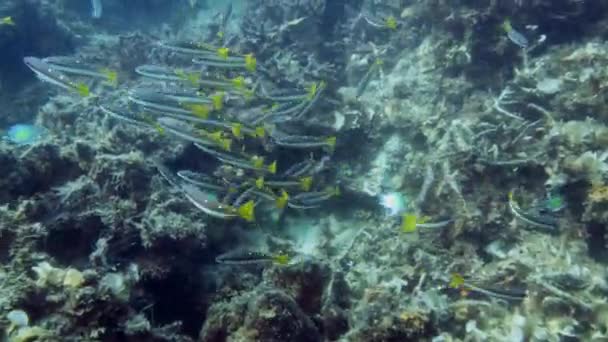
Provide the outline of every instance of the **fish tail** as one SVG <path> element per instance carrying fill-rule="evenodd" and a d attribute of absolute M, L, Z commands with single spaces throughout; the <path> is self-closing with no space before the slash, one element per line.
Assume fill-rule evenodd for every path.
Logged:
<path fill-rule="evenodd" d="M 231 125 L 231 131 L 235 138 L 236 137 L 238 139 L 242 138 L 242 124 L 238 123 L 235 123 Z"/>
<path fill-rule="evenodd" d="M 232 140 L 230 139 L 223 139 L 223 138 L 219 140 L 221 148 L 227 151 L 230 151 L 231 149 Z"/>
<path fill-rule="evenodd" d="M 256 179 L 255 184 L 258 189 L 263 189 L 264 185 L 264 178 L 262 177 L 258 177 L 260 178 Z"/>
<path fill-rule="evenodd" d="M 207 119 L 209 115 L 210 109 L 208 106 L 204 105 L 196 104 L 191 105 L 187 106 L 187 110 L 188 109 L 196 116 L 203 119 Z"/>
<path fill-rule="evenodd" d="M 82 83 L 77 83 L 74 88 L 77 93 L 81 96 L 83 97 L 87 97 L 90 95 L 90 91 L 88 86 L 86 84 Z"/>
<path fill-rule="evenodd" d="M 223 59 L 228 59 L 229 52 L 229 48 L 223 47 L 219 48 L 218 47 L 217 52 L 218 56 L 222 58 Z"/>
<path fill-rule="evenodd" d="M 304 177 L 301 179 L 300 180 L 300 186 L 303 191 L 308 191 L 311 189 L 312 183 L 312 177 L 308 176 L 309 177 Z"/>
<path fill-rule="evenodd" d="M 283 191 L 282 189 L 281 194 L 276 200 L 276 204 L 277 208 L 281 209 L 285 208 L 289 199 L 289 197 L 288 193 L 284 190 Z"/>
<path fill-rule="evenodd" d="M 118 74 L 116 71 L 105 68 L 100 71 L 105 75 L 105 76 L 109 84 L 110 83 L 113 87 L 117 87 L 118 83 Z"/>
<path fill-rule="evenodd" d="M 325 141 L 325 143 L 329 152 L 333 152 L 335 150 L 336 142 L 337 141 L 335 136 L 331 136 L 333 137 L 328 137 Z"/>
<path fill-rule="evenodd" d="M 504 31 L 508 33 L 512 31 L 512 29 L 513 29 L 511 24 L 510 19 L 505 19 L 502 24 L 501 27 L 502 27 Z"/>
<path fill-rule="evenodd" d="M 255 128 L 255 134 L 254 132 L 255 137 L 260 138 L 264 138 L 266 135 L 265 128 L 261 126 Z"/>
<path fill-rule="evenodd" d="M 402 224 L 401 228 L 404 233 L 412 233 L 416 231 L 416 226 L 417 220 L 416 215 L 412 214 L 405 214 L 402 220 Z"/>
<path fill-rule="evenodd" d="M 255 215 L 254 210 L 255 204 L 253 200 L 251 200 L 240 206 L 237 210 L 239 216 L 248 222 L 252 222 L 255 221 Z"/>
<path fill-rule="evenodd" d="M 221 92 L 217 94 L 213 96 L 212 95 L 213 106 L 215 110 L 219 110 L 223 109 L 223 100 L 224 94 L 225 93 Z"/>
<path fill-rule="evenodd" d="M 256 70 L 257 65 L 257 61 L 253 54 L 250 53 L 245 55 L 245 69 L 251 72 L 255 72 Z"/>
<path fill-rule="evenodd" d="M 276 160 L 268 166 L 268 171 L 272 174 L 276 174 L 277 168 L 277 164 Z"/>
<path fill-rule="evenodd" d="M 280 254 L 273 255 L 272 258 L 273 262 L 280 265 L 286 265 L 288 264 L 290 259 L 289 255 L 284 253 L 280 253 Z"/>

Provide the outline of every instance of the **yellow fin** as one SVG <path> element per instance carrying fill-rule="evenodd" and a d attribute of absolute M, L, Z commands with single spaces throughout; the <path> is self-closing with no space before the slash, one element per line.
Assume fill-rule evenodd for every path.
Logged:
<path fill-rule="evenodd" d="M 309 191 L 311 188 L 313 179 L 311 178 L 313 177 L 307 176 L 309 177 L 304 177 L 300 179 L 300 188 L 304 191 Z"/>
<path fill-rule="evenodd" d="M 289 199 L 289 197 L 288 193 L 284 190 L 283 191 L 282 189 L 281 194 L 276 200 L 276 204 L 277 208 L 281 209 L 285 208 Z"/>
<path fill-rule="evenodd" d="M 431 219 L 431 217 L 427 216 L 422 216 L 417 219 L 417 224 L 423 224 L 429 222 Z"/>
<path fill-rule="evenodd" d="M 273 255 L 272 259 L 274 263 L 281 265 L 286 265 L 289 263 L 290 259 L 289 255 L 284 253 L 280 253 L 280 254 Z"/>
<path fill-rule="evenodd" d="M 264 138 L 266 135 L 265 128 L 261 126 L 255 128 L 255 137 L 262 138 Z"/>
<path fill-rule="evenodd" d="M 312 100 L 316 94 L 318 89 L 318 85 L 315 81 L 315 83 L 311 84 L 309 88 L 308 89 L 308 100 Z"/>
<path fill-rule="evenodd" d="M 200 78 L 200 75 L 197 73 L 190 73 L 188 74 L 187 75 L 187 79 L 192 85 L 197 86 L 199 82 Z"/>
<path fill-rule="evenodd" d="M 232 79 L 232 83 L 235 88 L 240 89 L 244 88 L 245 84 L 245 78 L 242 76 L 238 76 Z"/>
<path fill-rule="evenodd" d="M 229 48 L 225 47 L 220 47 L 222 48 L 218 48 L 217 51 L 218 56 L 224 59 L 228 59 L 229 51 L 230 51 Z"/>
<path fill-rule="evenodd" d="M 505 19 L 501 25 L 502 29 L 507 33 L 511 32 L 512 30 L 512 26 L 509 19 Z"/>
<path fill-rule="evenodd" d="M 448 285 L 450 287 L 455 289 L 459 289 L 462 288 L 465 282 L 463 276 L 457 273 L 453 273 L 451 276 L 451 279 Z"/>
<path fill-rule="evenodd" d="M 165 132 L 165 129 L 157 122 L 155 122 L 154 125 L 154 127 L 159 134 L 159 135 L 164 136 Z"/>
<path fill-rule="evenodd" d="M 395 17 L 391 15 L 392 16 L 388 16 L 385 20 L 385 25 L 388 29 L 395 30 L 397 29 L 397 21 Z"/>
<path fill-rule="evenodd" d="M 258 177 L 260 178 L 257 178 L 255 182 L 255 186 L 259 189 L 263 189 L 264 185 L 264 178 L 262 177 Z"/>
<path fill-rule="evenodd" d="M 256 70 L 257 62 L 255 57 L 251 53 L 245 55 L 245 64 L 246 70 L 250 71 L 251 72 L 255 72 Z"/>
<path fill-rule="evenodd" d="M 406 233 L 411 233 L 416 231 L 416 224 L 417 219 L 416 215 L 412 214 L 405 214 L 404 216 L 403 214 L 402 227 L 402 231 Z"/>
<path fill-rule="evenodd" d="M 13 20 L 11 16 L 6 16 L 8 17 L 2 17 L 4 18 L 0 19 L 0 24 L 3 25 L 15 26 L 15 22 Z"/>
<path fill-rule="evenodd" d="M 277 169 L 277 164 L 276 160 L 268 166 L 268 170 L 271 174 L 275 174 Z"/>
<path fill-rule="evenodd" d="M 90 91 L 89 88 L 86 84 L 82 83 L 78 83 L 74 85 L 74 88 L 79 95 L 83 97 L 87 97 L 90 95 Z"/>
<path fill-rule="evenodd" d="M 240 139 L 243 137 L 242 134 L 242 124 L 238 123 L 235 123 L 231 125 L 231 131 L 235 138 Z"/>
<path fill-rule="evenodd" d="M 214 95 L 211 97 L 213 104 L 213 106 L 215 110 L 219 110 L 223 109 L 223 104 L 224 94 L 223 92 L 219 92 L 219 93 Z"/>
<path fill-rule="evenodd" d="M 174 71 L 175 75 L 179 77 L 181 79 L 186 80 L 187 78 L 185 71 L 182 69 L 175 69 Z"/>
<path fill-rule="evenodd" d="M 251 89 L 245 89 L 242 91 L 243 97 L 244 95 L 245 100 L 249 101 L 252 100 L 255 94 L 253 90 Z"/>
<path fill-rule="evenodd" d="M 190 73 L 188 73 L 182 69 L 175 69 L 174 72 L 176 76 L 185 81 L 188 81 L 194 85 L 197 86 L 200 79 L 200 75 L 199 74 L 194 72 Z"/>
<path fill-rule="evenodd" d="M 259 156 L 255 156 L 253 157 L 252 158 L 252 163 L 255 169 L 261 169 L 263 166 L 264 162 L 264 158 Z"/>
<path fill-rule="evenodd" d="M 117 72 L 106 68 L 104 68 L 100 70 L 102 74 L 104 74 L 109 84 L 113 86 L 113 87 L 117 87 L 118 83 L 118 76 Z"/>
<path fill-rule="evenodd" d="M 255 220 L 255 216 L 254 211 L 255 204 L 253 200 L 251 200 L 240 206 L 237 210 L 239 216 L 248 222 L 251 222 Z"/>
<path fill-rule="evenodd" d="M 223 31 L 218 31 L 217 33 L 217 37 L 221 39 L 223 39 L 224 35 L 225 35 Z"/>
<path fill-rule="evenodd" d="M 222 139 L 224 138 L 220 139 L 219 143 L 223 150 L 228 151 L 232 150 L 231 149 L 232 140 L 230 139 Z"/>
<path fill-rule="evenodd" d="M 209 115 L 210 109 L 207 105 L 201 104 L 190 104 L 185 106 L 186 108 L 187 109 L 191 111 L 191 113 L 198 117 L 203 119 L 207 119 Z"/>
<path fill-rule="evenodd" d="M 337 140 L 335 136 L 331 136 L 331 137 L 326 138 L 325 142 L 329 151 L 329 152 L 333 152 L 335 150 L 336 142 Z"/>
<path fill-rule="evenodd" d="M 223 133 L 222 131 L 218 131 L 211 133 L 205 131 L 201 131 L 203 132 L 203 135 L 216 142 L 221 142 L 223 138 Z"/>

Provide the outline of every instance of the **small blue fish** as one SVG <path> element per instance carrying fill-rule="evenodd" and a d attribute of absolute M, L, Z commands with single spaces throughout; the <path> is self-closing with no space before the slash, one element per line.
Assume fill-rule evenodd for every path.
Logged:
<path fill-rule="evenodd" d="M 9 128 L 4 138 L 10 142 L 19 145 L 30 145 L 38 141 L 45 135 L 46 131 L 43 127 L 27 124 L 15 124 Z"/>

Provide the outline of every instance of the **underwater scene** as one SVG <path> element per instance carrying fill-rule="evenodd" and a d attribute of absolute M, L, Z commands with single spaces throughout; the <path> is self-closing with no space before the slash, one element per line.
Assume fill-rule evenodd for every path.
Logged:
<path fill-rule="evenodd" d="M 398 341 L 450 342 L 455 341 L 608 341 L 608 0 L 0 0 L 0 342 L 69 341 L 369 342 Z"/>

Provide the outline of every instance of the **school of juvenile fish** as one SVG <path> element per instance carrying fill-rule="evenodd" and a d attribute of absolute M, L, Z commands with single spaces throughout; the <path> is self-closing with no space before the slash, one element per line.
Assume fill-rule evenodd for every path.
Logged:
<path fill-rule="evenodd" d="M 273 80 L 266 79 L 258 71 L 261 66 L 253 54 L 236 52 L 234 48 L 191 41 L 163 41 L 154 44 L 168 53 L 191 62 L 186 64 L 166 65 L 146 64 L 136 67 L 134 71 L 140 78 L 137 83 L 127 89 L 121 84 L 118 71 L 74 57 L 54 56 L 43 57 L 25 57 L 24 62 L 39 79 L 81 97 L 96 97 L 99 113 L 113 118 L 124 124 L 149 129 L 150 133 L 191 144 L 218 164 L 215 171 L 203 175 L 195 170 L 171 170 L 158 161 L 154 162 L 160 174 L 195 207 L 212 217 L 225 220 L 242 219 L 249 222 L 254 221 L 256 208 L 263 204 L 273 210 L 318 208 L 322 203 L 339 194 L 337 187 L 318 180 L 317 176 L 323 171 L 336 144 L 336 136 L 299 134 L 298 129 L 306 127 L 306 121 L 320 101 L 326 85 L 322 80 L 288 90 L 273 90 Z M 126 90 L 121 104 L 105 99 L 116 89 Z M 290 160 L 291 164 L 281 165 L 280 159 Z M 299 162 L 293 162 L 292 156 L 301 157 Z"/>

